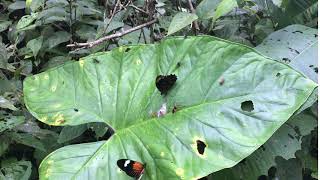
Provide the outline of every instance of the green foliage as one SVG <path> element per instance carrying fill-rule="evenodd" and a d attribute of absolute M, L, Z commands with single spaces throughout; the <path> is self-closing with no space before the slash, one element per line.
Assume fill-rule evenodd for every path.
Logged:
<path fill-rule="evenodd" d="M 191 24 L 194 21 L 198 19 L 197 15 L 191 13 L 183 12 L 178 12 L 173 18 L 168 29 L 168 35 L 172 34 Z"/>
<path fill-rule="evenodd" d="M 16 159 L 12 158 L 8 159 L 7 159 L 1 162 L 1 166 L 0 177 L 1 179 L 12 180 L 17 180 L 15 179 L 24 180 L 28 180 L 31 174 L 31 168 L 32 166 L 30 161 L 23 161 L 25 160 L 17 161 Z"/>
<path fill-rule="evenodd" d="M 316 51 L 318 47 L 317 29 L 315 29 L 300 25 L 292 25 L 285 28 L 279 30 L 269 35 L 260 45 L 256 47 L 257 50 L 268 56 L 288 64 L 295 69 L 301 72 L 307 76 L 314 81 L 317 82 L 317 75 L 318 69 L 316 64 L 317 62 L 317 55 Z"/>
<path fill-rule="evenodd" d="M 226 177 L 230 180 L 238 180 L 240 177 L 244 179 L 258 179 L 259 176 L 264 175 L 268 175 L 268 171 L 273 167 L 277 169 L 282 168 L 286 168 L 290 171 L 290 167 L 279 167 L 278 165 L 277 158 L 282 157 L 279 159 L 291 159 L 295 158 L 295 153 L 299 153 L 301 148 L 303 149 L 309 146 L 304 144 L 304 138 L 309 135 L 312 130 L 317 126 L 318 121 L 309 110 L 308 110 L 290 119 L 279 129 L 277 131 L 265 144 L 258 149 L 252 154 L 234 167 L 220 171 L 211 175 L 209 179 L 223 179 Z M 290 161 L 298 161 L 299 165 L 298 167 L 302 168 L 300 161 L 305 158 L 298 158 Z M 301 168 L 299 170 L 300 175 L 301 177 Z M 278 172 L 281 170 L 277 170 Z"/>
<path fill-rule="evenodd" d="M 317 69 L 316 54 L 317 42 L 315 37 L 311 38 L 312 33 L 316 36 L 316 30 L 305 27 L 317 28 L 318 10 L 318 0 L 208 0 L 190 1 L 195 10 L 191 8 L 188 0 L 179 0 L 133 1 L 123 0 L 117 5 L 117 0 L 108 1 L 102 0 L 28 0 L 24 1 L 16 0 L 1 0 L 0 5 L 0 179 L 38 179 L 38 168 L 43 159 L 49 154 L 55 150 L 66 145 L 93 142 L 99 147 L 99 140 L 107 140 L 114 133 L 105 122 L 104 118 L 101 123 L 92 122 L 76 126 L 55 127 L 47 125 L 36 119 L 29 113 L 25 106 L 22 82 L 26 77 L 58 67 L 77 61 L 83 57 L 96 52 L 108 51 L 123 45 L 147 44 L 157 42 L 172 34 L 171 28 L 175 29 L 174 35 L 193 36 L 199 34 L 211 35 L 257 48 L 262 53 L 275 59 L 289 58 L 291 61 L 288 65 L 304 74 L 316 82 Z M 307 178 L 316 177 L 317 173 L 316 160 L 309 152 L 313 151 L 315 135 L 307 132 L 298 140 L 285 136 L 286 132 L 295 133 L 284 124 L 263 147 L 275 147 L 269 142 L 275 139 L 287 145 L 286 151 L 269 151 L 269 148 L 262 152 L 261 148 L 246 159 L 247 164 L 255 165 L 259 170 L 237 165 L 230 171 L 245 175 L 248 169 L 253 172 L 251 175 L 262 176 L 269 176 L 267 170 L 272 171 L 271 165 L 276 168 L 277 177 L 281 179 L 292 177 L 291 171 L 295 171 L 293 176 Z M 123 36 L 106 41 L 91 48 L 66 48 L 66 44 L 92 42 L 104 36 L 119 33 L 147 22 L 154 18 L 159 19 L 156 23 Z M 307 114 L 304 119 L 309 118 L 312 111 L 315 120 L 317 117 L 314 101 L 317 101 L 317 89 L 315 89 L 308 99 L 289 121 Z M 309 123 L 300 123 L 294 125 L 309 131 L 311 127 L 317 128 L 317 124 Z M 180 14 L 188 14 L 189 18 L 185 18 L 185 22 L 178 22 L 173 19 Z M 286 33 L 281 31 L 282 28 L 300 31 L 304 33 Z M 276 38 L 289 42 L 290 46 L 275 41 Z M 298 50 L 301 53 L 297 57 L 288 47 Z M 219 177 L 230 179 L 232 172 L 225 177 Z M 265 156 L 257 156 L 257 152 L 261 152 Z M 61 98 L 68 99 L 67 95 L 63 94 Z M 192 65 L 181 65 L 184 69 Z M 253 161 L 255 157 L 259 157 L 259 161 Z M 293 24 L 301 24 L 292 26 L 286 27 Z M 173 102 L 168 108 L 172 108 Z M 83 122 L 92 121 L 87 119 Z M 71 77 L 66 79 L 72 81 Z"/>

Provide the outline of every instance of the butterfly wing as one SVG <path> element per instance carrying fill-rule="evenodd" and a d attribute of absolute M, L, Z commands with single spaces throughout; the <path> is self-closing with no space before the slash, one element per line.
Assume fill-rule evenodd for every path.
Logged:
<path fill-rule="evenodd" d="M 144 170 L 144 165 L 142 163 L 135 161 L 134 161 L 127 159 L 121 159 L 117 161 L 117 163 L 118 167 L 123 171 L 129 176 L 131 177 L 138 178 L 140 177 Z"/>

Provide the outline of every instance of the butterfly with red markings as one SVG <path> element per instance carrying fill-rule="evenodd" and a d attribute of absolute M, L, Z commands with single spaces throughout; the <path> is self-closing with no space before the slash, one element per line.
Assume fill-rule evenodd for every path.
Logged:
<path fill-rule="evenodd" d="M 161 92 L 161 95 L 166 94 L 167 94 L 167 93 L 172 87 L 176 81 L 177 80 L 177 76 L 175 74 L 171 74 L 169 75 L 158 75 L 156 78 L 156 85 L 157 89 Z"/>
<path fill-rule="evenodd" d="M 136 178 L 136 179 L 140 179 L 144 173 L 145 165 L 139 162 L 130 160 L 128 159 L 121 159 L 117 161 L 117 164 L 120 169 L 125 172 L 128 176 Z"/>

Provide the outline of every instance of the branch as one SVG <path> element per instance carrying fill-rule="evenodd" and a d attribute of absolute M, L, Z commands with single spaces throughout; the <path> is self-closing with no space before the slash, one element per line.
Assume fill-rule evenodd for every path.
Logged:
<path fill-rule="evenodd" d="M 188 0 L 190 11 L 191 9 L 191 12 L 195 14 L 196 12 L 193 6 L 192 1 L 193 0 Z M 194 24 L 194 28 L 199 31 L 200 29 L 197 21 L 194 21 L 193 24 Z"/>
<path fill-rule="evenodd" d="M 94 41 L 85 43 L 80 43 L 68 44 L 67 47 L 79 47 L 90 48 L 102 43 L 108 40 L 124 36 L 125 35 L 135 31 L 143 28 L 150 25 L 155 23 L 156 21 L 157 23 L 157 19 L 153 19 L 153 20 L 135 27 L 129 29 L 121 32 L 119 32 L 106 36 L 103 37 Z"/>

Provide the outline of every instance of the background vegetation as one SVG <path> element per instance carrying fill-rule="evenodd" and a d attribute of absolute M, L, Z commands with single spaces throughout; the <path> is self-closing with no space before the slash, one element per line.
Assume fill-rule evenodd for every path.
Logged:
<path fill-rule="evenodd" d="M 108 139 L 111 134 L 106 125 L 101 123 L 90 123 L 83 125 L 59 127 L 47 125 L 36 120 L 27 110 L 23 101 L 22 84 L 24 77 L 44 71 L 70 61 L 77 61 L 81 57 L 100 51 L 107 51 L 119 46 L 129 44 L 152 43 L 159 41 L 169 35 L 178 35 L 189 36 L 205 34 L 215 36 L 254 47 L 265 54 L 290 65 L 294 68 L 304 72 L 311 79 L 316 81 L 318 69 L 316 61 L 306 62 L 300 55 L 299 48 L 308 46 L 306 50 L 310 56 L 317 53 L 312 49 L 317 47 L 317 36 L 318 2 L 314 0 L 206 0 L 199 1 L 175 0 L 104 0 L 35 0 L 19 1 L 1 0 L 0 5 L 0 179 L 38 179 L 38 166 L 43 158 L 56 149 L 67 145 Z M 305 106 L 273 135 L 261 148 L 234 167 L 215 173 L 205 178 L 212 179 L 268 179 L 317 179 L 317 156 L 318 152 L 317 137 L 317 96 L 315 92 Z M 287 40 L 289 48 L 279 52 L 274 49 L 284 49 L 281 43 L 283 38 Z M 285 30 L 292 30 L 296 33 L 286 34 Z M 143 27 L 136 31 L 131 28 Z M 305 34 L 314 36 L 308 39 Z M 99 41 L 103 36 L 105 41 Z M 295 65 L 296 60 L 301 65 Z"/>

